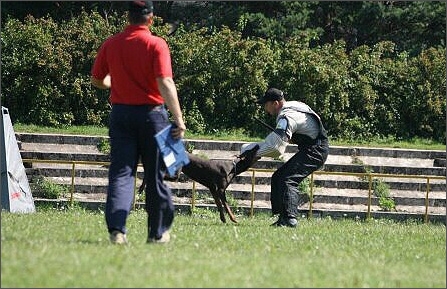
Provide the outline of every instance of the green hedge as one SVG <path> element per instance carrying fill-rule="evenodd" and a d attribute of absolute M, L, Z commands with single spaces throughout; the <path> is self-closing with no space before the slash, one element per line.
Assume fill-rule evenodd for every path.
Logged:
<path fill-rule="evenodd" d="M 301 100 L 307 102 L 321 115 L 332 139 L 366 140 L 379 137 L 389 137 L 400 139 L 419 137 L 445 142 L 446 122 L 446 105 L 445 101 L 446 85 L 446 52 L 444 47 L 431 47 L 413 58 L 406 53 L 397 53 L 393 42 L 380 42 L 372 47 L 361 46 L 347 53 L 346 44 L 341 41 L 310 49 L 307 43 L 311 35 L 302 34 L 282 43 L 259 38 L 243 38 L 240 33 L 225 27 L 221 29 L 204 29 L 188 32 L 180 26 L 174 35 L 166 36 L 170 28 L 158 17 L 152 31 L 166 38 L 172 50 L 174 77 L 189 130 L 199 133 L 237 130 L 241 130 L 252 136 L 264 136 L 267 132 L 252 119 L 255 115 L 271 123 L 273 119 L 267 116 L 254 102 L 270 85 L 285 90 L 288 100 Z M 86 125 L 107 125 L 109 109 L 108 102 L 108 92 L 91 87 L 89 73 L 98 47 L 109 36 L 121 30 L 126 23 L 124 16 L 112 14 L 105 19 L 97 13 L 84 13 L 68 21 L 57 23 L 50 18 L 28 18 L 23 22 L 8 18 L 1 30 L 2 58 L 1 100 L 3 106 L 8 107 L 13 122 L 51 126 Z"/>

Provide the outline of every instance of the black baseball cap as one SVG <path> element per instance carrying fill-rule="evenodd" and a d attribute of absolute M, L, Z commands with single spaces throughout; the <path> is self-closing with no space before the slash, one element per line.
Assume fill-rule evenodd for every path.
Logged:
<path fill-rule="evenodd" d="M 129 7 L 129 12 L 135 13 L 143 15 L 147 15 L 148 14 L 153 13 L 153 2 L 151 1 L 130 1 L 129 3 L 128 1 Z"/>
<path fill-rule="evenodd" d="M 284 97 L 284 92 L 276 88 L 269 88 L 262 97 L 259 98 L 256 102 L 256 103 L 260 104 L 264 104 L 268 101 L 278 101 L 283 99 Z"/>

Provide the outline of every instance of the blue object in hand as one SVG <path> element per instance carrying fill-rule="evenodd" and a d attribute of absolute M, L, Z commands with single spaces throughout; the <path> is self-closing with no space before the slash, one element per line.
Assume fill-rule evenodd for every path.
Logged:
<path fill-rule="evenodd" d="M 161 155 L 166 167 L 168 175 L 171 177 L 175 176 L 177 171 L 181 169 L 185 165 L 189 164 L 189 159 L 184 144 L 183 139 L 174 139 L 171 134 L 171 130 L 174 124 L 170 124 L 162 130 L 158 132 L 155 136 L 156 141 L 161 153 Z"/>

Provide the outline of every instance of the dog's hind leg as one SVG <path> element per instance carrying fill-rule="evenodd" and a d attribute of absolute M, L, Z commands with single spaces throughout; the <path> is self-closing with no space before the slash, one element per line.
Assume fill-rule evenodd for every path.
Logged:
<path fill-rule="evenodd" d="M 234 215 L 226 199 L 225 191 L 219 191 L 220 202 L 223 204 L 225 210 L 229 216 L 230 220 L 235 223 L 238 223 L 235 216 Z M 224 212 L 221 212 L 221 216 L 223 213 Z"/>
<path fill-rule="evenodd" d="M 220 220 L 224 223 L 226 223 L 226 220 L 224 210 L 224 206 L 227 203 L 223 202 L 222 203 L 221 197 L 217 190 L 214 188 L 209 188 L 211 194 L 214 199 L 216 206 L 219 212 L 220 218 Z M 227 211 L 227 207 L 225 206 L 225 211 Z M 229 214 L 230 215 L 230 219 L 231 219 L 231 215 Z"/>

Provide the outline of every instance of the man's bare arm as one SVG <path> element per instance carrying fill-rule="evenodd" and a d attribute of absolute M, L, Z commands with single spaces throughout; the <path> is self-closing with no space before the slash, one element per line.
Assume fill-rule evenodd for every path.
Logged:
<path fill-rule="evenodd" d="M 108 75 L 103 79 L 98 79 L 93 77 L 92 75 L 91 80 L 92 85 L 100 89 L 109 89 L 111 86 L 111 79 L 110 75 Z"/>
<path fill-rule="evenodd" d="M 171 77 L 158 77 L 157 80 L 158 87 L 161 94 L 164 99 L 166 105 L 171 114 L 172 114 L 173 120 L 177 127 L 173 129 L 173 137 L 178 138 L 183 138 L 186 127 L 184 123 L 182 113 L 179 102 L 178 98 L 177 91 L 174 81 Z"/>

